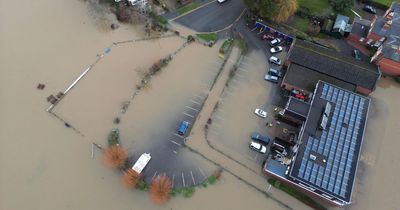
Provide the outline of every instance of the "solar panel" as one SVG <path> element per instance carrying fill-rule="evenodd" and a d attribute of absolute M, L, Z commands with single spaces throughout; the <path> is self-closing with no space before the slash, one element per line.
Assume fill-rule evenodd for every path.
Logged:
<path fill-rule="evenodd" d="M 354 180 L 355 162 L 358 155 L 363 131 L 363 126 L 366 116 L 366 104 L 368 105 L 368 99 L 332 85 L 325 83 L 318 83 L 323 85 L 317 88 L 315 97 L 323 104 L 321 109 L 322 116 L 327 116 L 325 119 L 321 118 L 321 123 L 324 124 L 325 129 L 318 134 L 307 135 L 305 144 L 299 153 L 303 153 L 300 159 L 295 161 L 293 171 L 291 175 L 302 180 L 310 186 L 316 187 L 326 194 L 339 197 L 343 199 L 348 199 L 352 189 L 352 184 Z"/>

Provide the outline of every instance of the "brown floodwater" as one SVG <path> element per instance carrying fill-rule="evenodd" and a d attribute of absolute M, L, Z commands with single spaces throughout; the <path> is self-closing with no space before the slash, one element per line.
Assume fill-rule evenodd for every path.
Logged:
<path fill-rule="evenodd" d="M 71 92 L 70 105 L 58 110 L 77 124 L 81 123 L 88 136 L 83 137 L 64 127 L 60 122 L 45 111 L 49 104 L 45 101 L 47 96 L 63 90 L 90 64 L 113 42 L 138 38 L 144 35 L 140 26 L 121 25 L 118 30 L 110 31 L 108 25 L 116 21 L 112 15 L 100 15 L 84 2 L 76 0 L 53 1 L 43 0 L 21 2 L 0 0 L 0 115 L 2 119 L 0 130 L 0 210 L 87 209 L 183 209 L 285 209 L 276 203 L 227 173 L 223 173 L 222 180 L 215 185 L 198 190 L 191 199 L 177 197 L 161 207 L 150 203 L 147 193 L 124 189 L 120 183 L 120 173 L 105 168 L 101 163 L 100 154 L 97 150 L 94 160 L 90 158 L 92 137 L 100 140 L 109 131 L 102 128 L 111 126 L 113 116 L 117 115 L 121 101 L 129 99 L 134 84 L 128 82 L 137 79 L 137 66 L 127 69 L 121 68 L 129 65 L 130 60 L 126 60 L 126 64 L 104 60 L 104 70 L 122 71 L 125 76 L 116 89 L 122 91 L 115 95 L 109 93 L 113 88 L 101 83 L 109 81 L 99 75 L 98 81 L 91 81 L 89 76 Z M 399 86 L 388 79 L 382 79 L 382 83 L 372 95 L 374 104 L 368 124 L 358 182 L 354 196 L 355 204 L 349 209 L 396 209 L 399 204 L 398 178 L 400 156 L 397 151 L 399 131 Z M 178 111 L 180 107 L 171 107 L 175 104 L 165 98 L 171 98 L 184 105 L 189 96 L 206 88 L 220 62 L 212 58 L 212 53 L 217 53 L 217 48 L 205 48 L 193 45 L 182 51 L 181 58 L 170 64 L 168 71 L 154 78 L 149 89 L 138 96 L 139 100 L 133 104 L 122 118 L 121 131 L 132 130 L 132 137 L 128 131 L 123 133 L 127 145 L 130 138 L 146 137 L 149 124 L 153 123 L 157 113 L 164 114 L 160 111 L 147 115 L 143 112 L 154 109 Z M 180 82 L 177 76 L 187 69 L 196 69 L 189 73 L 201 79 L 197 81 L 192 79 L 182 82 L 183 87 L 176 84 Z M 95 87 L 87 87 L 87 91 L 92 90 L 92 96 L 77 96 L 75 101 L 73 94 L 79 95 L 79 89 L 92 83 Z M 119 96 L 99 105 L 99 92 L 108 92 L 109 97 Z M 147 117 L 142 128 L 136 126 L 134 117 L 136 113 Z M 298 209 L 292 198 L 283 194 L 278 194 L 281 201 L 287 200 L 293 209 Z M 90 98 L 95 98 L 83 108 L 72 102 Z M 109 56 L 127 53 L 132 49 L 123 49 L 119 53 L 114 47 Z M 178 48 L 181 42 L 176 40 L 164 52 Z M 166 99 L 161 104 L 154 104 L 154 94 Z M 159 125 L 169 124 L 169 114 L 165 113 Z M 41 91 L 35 89 L 38 83 L 46 83 L 46 88 Z M 146 60 L 139 67 L 159 56 L 143 56 Z M 161 49 L 156 42 L 150 42 L 146 47 Z M 83 121 L 98 115 L 99 122 Z M 206 62 L 198 61 L 199 57 L 193 58 L 192 54 L 206 58 Z M 106 75 L 112 80 L 119 80 L 119 75 Z M 142 52 L 134 52 L 133 58 Z M 207 73 L 197 72 L 204 68 Z M 123 62 L 126 57 L 121 57 L 119 61 Z M 202 67 L 193 67 L 192 63 Z M 109 123 L 103 127 L 101 123 Z M 180 69 L 181 65 L 187 68 Z M 159 108 L 163 105 L 169 107 Z"/>

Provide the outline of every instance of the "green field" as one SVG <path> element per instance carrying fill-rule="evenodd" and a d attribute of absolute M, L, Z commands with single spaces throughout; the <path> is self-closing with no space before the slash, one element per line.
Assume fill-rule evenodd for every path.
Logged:
<path fill-rule="evenodd" d="M 295 16 L 293 21 L 290 25 L 298 30 L 299 30 L 306 33 L 308 28 L 309 22 L 307 19 L 299 17 L 300 16 Z"/>
<path fill-rule="evenodd" d="M 329 0 L 298 0 L 299 7 L 302 7 L 307 8 L 310 10 L 311 14 L 315 15 L 319 15 L 326 9 L 330 7 L 331 7 Z"/>
<path fill-rule="evenodd" d="M 388 7 L 392 4 L 392 0 L 373 0 L 373 2 L 375 2 L 388 6 Z"/>

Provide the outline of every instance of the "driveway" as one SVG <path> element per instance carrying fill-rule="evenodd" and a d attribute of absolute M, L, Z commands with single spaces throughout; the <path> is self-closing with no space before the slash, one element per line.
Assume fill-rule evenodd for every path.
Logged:
<path fill-rule="evenodd" d="M 225 28 L 230 25 L 239 17 L 241 13 L 246 7 L 242 0 L 229 0 L 221 4 L 215 1 L 199 9 L 181 17 L 175 20 L 176 22 L 181 24 L 196 31 L 201 32 L 211 32 L 220 30 Z"/>

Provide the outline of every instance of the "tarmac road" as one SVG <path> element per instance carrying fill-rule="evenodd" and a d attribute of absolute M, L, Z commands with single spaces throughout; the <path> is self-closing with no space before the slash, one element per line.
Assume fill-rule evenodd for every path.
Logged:
<path fill-rule="evenodd" d="M 243 0 L 229 0 L 221 4 L 215 1 L 199 9 L 181 17 L 175 20 L 176 22 L 181 24 L 196 31 L 201 32 L 211 32 L 220 30 L 225 28 L 230 25 L 239 17 L 241 13 L 246 7 Z"/>

